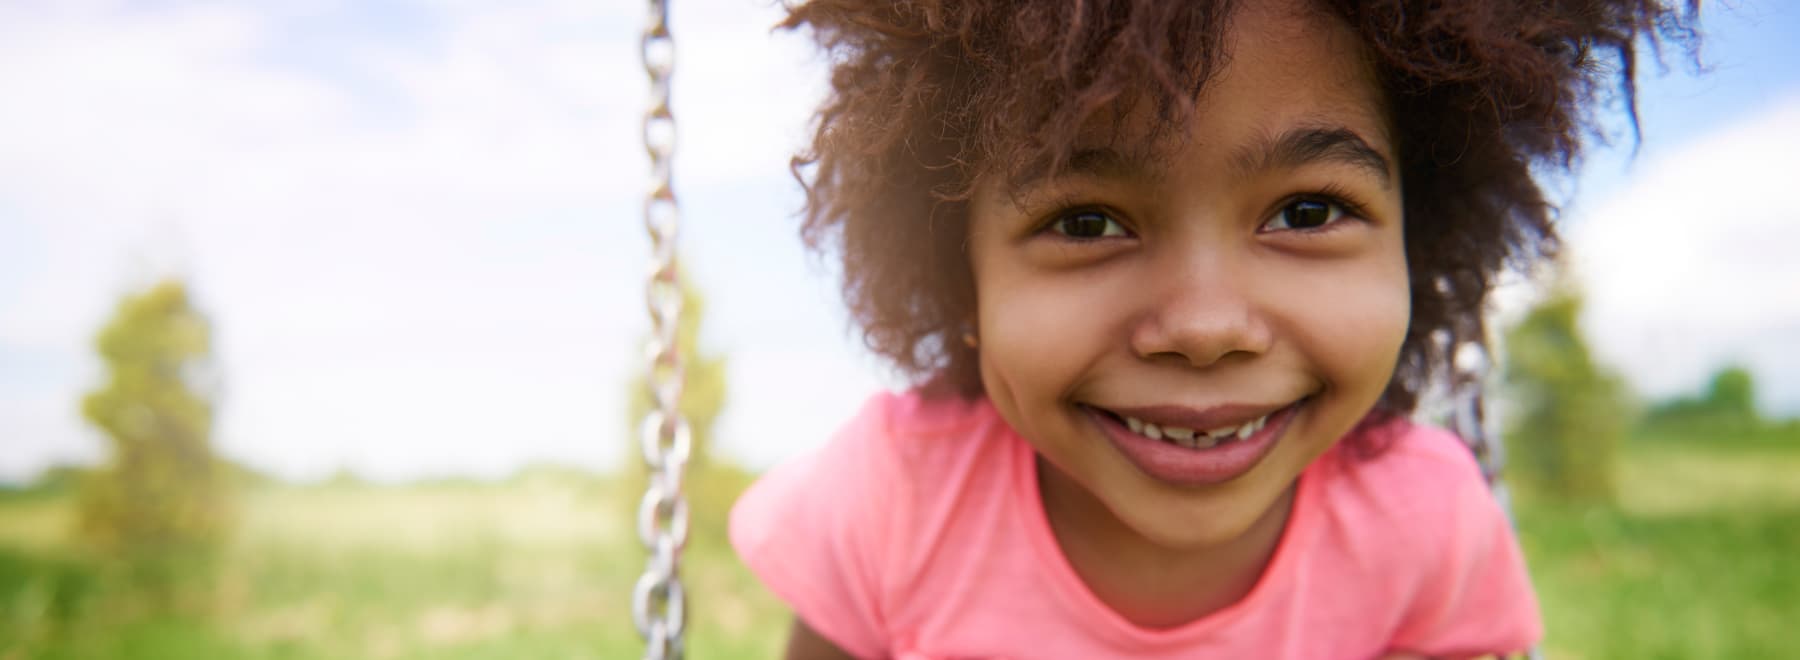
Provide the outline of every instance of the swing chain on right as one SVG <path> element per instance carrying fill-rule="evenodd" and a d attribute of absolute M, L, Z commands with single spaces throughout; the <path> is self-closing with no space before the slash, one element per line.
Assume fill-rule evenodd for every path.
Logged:
<path fill-rule="evenodd" d="M 1514 520 L 1509 491 L 1501 475 L 1505 465 L 1504 444 L 1496 440 L 1485 408 L 1484 391 L 1490 367 L 1489 351 L 1479 342 L 1468 342 L 1454 348 L 1451 354 L 1451 422 L 1456 434 L 1468 444 L 1477 461 L 1495 499 L 1510 523 Z M 1542 656 L 1537 647 L 1526 650 L 1525 657 L 1529 660 L 1541 660 Z"/>
<path fill-rule="evenodd" d="M 646 301 L 653 328 L 646 355 L 649 365 L 647 384 L 654 404 L 640 427 L 640 444 L 649 479 L 637 513 L 637 533 L 650 555 L 645 570 L 633 588 L 632 612 L 634 624 L 646 643 L 644 659 L 671 660 L 683 658 L 686 597 L 679 575 L 680 556 L 688 534 L 688 507 L 682 492 L 683 475 L 691 449 L 691 429 L 678 406 L 684 386 L 683 362 L 677 337 L 683 301 L 675 252 L 679 212 L 671 181 L 676 128 L 669 104 L 671 75 L 674 67 L 674 44 L 667 25 L 667 0 L 649 0 L 649 20 L 640 40 L 642 62 L 650 81 L 650 103 L 643 120 L 643 143 L 650 159 L 652 178 L 644 209 L 644 220 L 652 248 L 652 267 L 646 290 Z"/>

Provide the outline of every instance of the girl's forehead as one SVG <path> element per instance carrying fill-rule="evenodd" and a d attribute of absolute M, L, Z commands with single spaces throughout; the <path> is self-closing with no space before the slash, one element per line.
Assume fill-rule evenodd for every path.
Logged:
<path fill-rule="evenodd" d="M 1245 2 L 1229 21 L 1221 47 L 1207 77 L 1197 88 L 1186 129 L 1206 129 L 1238 137 L 1266 137 L 1300 125 L 1327 125 L 1348 128 L 1375 146 L 1384 148 L 1390 143 L 1388 109 L 1373 52 L 1349 23 L 1309 1 Z M 1194 131 L 1177 129 L 1156 141 L 1180 146 Z"/>
<path fill-rule="evenodd" d="M 1229 19 L 1220 48 L 1201 67 L 1205 73 L 1188 99 L 1165 100 L 1151 89 L 1123 94 L 1098 105 L 1081 120 L 1080 128 L 1068 141 L 1050 145 L 1049 168 L 1020 168 L 1018 163 L 991 163 L 990 173 L 1011 169 L 1008 188 L 1023 189 L 1048 179 L 1080 174 L 1129 175 L 1136 179 L 1153 179 L 1203 151 L 1216 165 L 1228 163 L 1238 170 L 1254 169 L 1257 164 L 1293 162 L 1295 152 L 1313 151 L 1339 157 L 1340 162 L 1390 163 L 1395 162 L 1394 129 L 1373 57 L 1354 29 L 1338 17 L 1307 1 L 1243 2 Z"/>

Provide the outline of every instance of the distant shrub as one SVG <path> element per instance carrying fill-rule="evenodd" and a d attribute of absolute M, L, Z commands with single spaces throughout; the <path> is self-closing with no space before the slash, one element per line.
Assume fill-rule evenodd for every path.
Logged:
<path fill-rule="evenodd" d="M 1526 490 L 1564 501 L 1611 502 L 1614 496 L 1614 466 L 1618 447 L 1630 423 L 1631 411 L 1624 382 L 1594 362 L 1577 323 L 1583 300 L 1567 281 L 1557 284 L 1550 295 L 1505 335 L 1506 364 L 1504 375 L 1517 409 L 1508 416 L 1505 439 L 1511 458 L 1509 476 Z"/>
<path fill-rule="evenodd" d="M 1763 419 L 1756 407 L 1756 396 L 1754 378 L 1747 368 L 1737 365 L 1729 365 L 1715 372 L 1704 393 L 1699 396 L 1678 397 L 1655 404 L 1646 415 L 1645 424 L 1674 429 L 1690 434 L 1718 435 L 1723 434 L 1740 434 L 1777 426 Z"/>
<path fill-rule="evenodd" d="M 80 537 L 107 557 L 122 560 L 134 576 L 163 587 L 192 575 L 194 569 L 207 567 L 228 530 L 231 514 L 228 496 L 235 473 L 217 458 L 211 445 L 213 380 L 209 323 L 191 304 L 184 285 L 170 281 L 123 299 L 111 321 L 98 334 L 96 346 L 106 366 L 106 381 L 81 402 L 85 418 L 104 432 L 110 449 L 106 463 L 81 480 L 78 518 Z"/>

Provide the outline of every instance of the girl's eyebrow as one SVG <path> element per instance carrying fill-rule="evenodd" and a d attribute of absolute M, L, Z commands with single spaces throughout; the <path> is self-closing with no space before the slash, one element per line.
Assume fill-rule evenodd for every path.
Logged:
<path fill-rule="evenodd" d="M 1310 163 L 1325 162 L 1345 164 L 1363 169 L 1380 181 L 1384 188 L 1391 187 L 1393 175 L 1389 159 L 1349 128 L 1335 125 L 1301 125 L 1289 129 L 1277 136 L 1259 141 L 1237 151 L 1233 160 L 1241 173 L 1250 173 L 1279 169 L 1294 169 Z"/>
<path fill-rule="evenodd" d="M 1111 147 L 1077 148 L 1070 156 L 1060 176 L 1082 176 L 1103 179 L 1129 179 L 1157 182 L 1167 165 L 1165 158 L 1148 149 L 1137 149 L 1125 154 Z"/>
<path fill-rule="evenodd" d="M 1292 127 L 1276 136 L 1268 136 L 1235 151 L 1232 161 L 1239 174 L 1244 175 L 1280 169 L 1294 169 L 1312 163 L 1338 163 L 1357 167 L 1378 179 L 1384 188 L 1391 188 L 1393 177 L 1390 160 L 1350 128 L 1328 124 L 1303 124 Z M 1029 189 L 1045 180 L 1069 176 L 1116 180 L 1160 181 L 1167 166 L 1167 152 L 1154 149 L 1140 149 L 1125 153 L 1110 147 L 1076 148 L 1062 169 L 1055 175 L 1026 183 L 1021 189 Z"/>

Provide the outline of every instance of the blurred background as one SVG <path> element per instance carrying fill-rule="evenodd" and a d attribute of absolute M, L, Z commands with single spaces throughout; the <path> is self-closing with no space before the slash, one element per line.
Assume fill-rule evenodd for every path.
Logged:
<path fill-rule="evenodd" d="M 632 2 L 533 0 L 503 3 L 318 0 L 307 3 L 21 0 L 0 4 L 0 533 L 0 658 L 340 658 L 635 657 L 628 592 L 643 562 L 629 519 L 644 480 L 630 441 L 646 324 L 641 289 L 648 263 L 639 207 L 649 174 L 638 128 L 648 86 L 637 58 L 643 8 Z M 1495 405 L 1510 446 L 1520 521 L 1557 657 L 1774 657 L 1800 648 L 1800 381 L 1800 204 L 1785 198 L 1800 186 L 1800 6 L 1749 0 L 1703 8 L 1702 72 L 1675 46 L 1640 63 L 1641 143 L 1616 107 L 1579 175 L 1548 181 L 1562 202 L 1567 254 L 1560 268 L 1512 279 L 1497 295 L 1495 332 L 1508 359 L 1494 374 Z M 823 442 L 871 391 L 901 385 L 848 332 L 831 268 L 800 251 L 794 215 L 802 199 L 786 168 L 824 86 L 824 65 L 800 36 L 769 31 L 782 13 L 767 0 L 676 2 L 678 177 L 689 300 L 690 399 L 703 447 L 688 481 L 696 527 L 687 560 L 694 657 L 769 657 L 785 637 L 787 614 L 737 563 L 723 543 L 723 514 L 756 472 Z"/>

